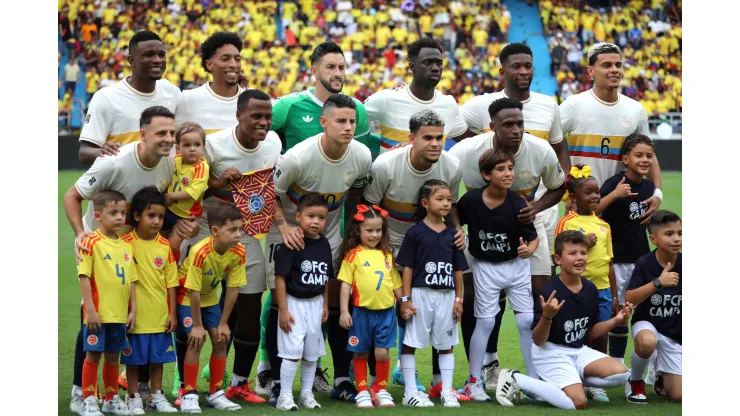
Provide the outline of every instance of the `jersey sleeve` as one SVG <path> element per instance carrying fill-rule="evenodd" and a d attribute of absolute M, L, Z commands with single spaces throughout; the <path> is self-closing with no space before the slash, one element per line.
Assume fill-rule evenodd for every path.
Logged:
<path fill-rule="evenodd" d="M 200 168 L 196 167 L 194 175 L 193 180 L 190 186 L 184 188 L 188 195 L 195 201 L 200 201 L 208 187 L 208 180 L 209 176 L 210 168 L 207 162 L 204 160 L 199 164 L 203 165 Z"/>
<path fill-rule="evenodd" d="M 356 127 L 354 139 L 355 139 L 364 143 L 370 136 L 370 127 L 366 110 L 363 104 L 359 100 L 355 100 L 356 108 L 356 113 L 357 117 L 356 122 Z"/>
<path fill-rule="evenodd" d="M 457 204 L 459 200 L 459 193 L 462 180 L 462 168 L 458 163 L 456 171 L 449 184 L 451 189 L 452 203 Z"/>
<path fill-rule="evenodd" d="M 168 258 L 163 269 L 164 269 L 165 281 L 166 288 L 175 288 L 179 286 L 177 261 L 171 248 L 170 247 L 168 254 Z"/>
<path fill-rule="evenodd" d="M 470 267 L 467 262 L 464 252 L 456 247 L 453 247 L 453 271 L 464 271 L 469 269 Z"/>
<path fill-rule="evenodd" d="M 449 110 L 453 118 L 453 124 L 450 129 L 448 136 L 450 138 L 455 138 L 460 136 L 464 134 L 467 130 L 468 126 L 462 116 L 456 102 L 452 98 L 451 100 L 452 104 Z"/>
<path fill-rule="evenodd" d="M 238 256 L 238 260 L 233 263 L 235 263 L 230 270 L 227 285 L 227 287 L 239 287 L 243 286 L 247 284 L 246 267 L 246 248 Z"/>
<path fill-rule="evenodd" d="M 85 141 L 101 147 L 106 143 L 108 137 L 112 131 L 113 125 L 113 121 L 109 113 L 110 102 L 107 96 L 99 91 L 94 94 L 90 102 L 80 134 L 79 141 Z"/>
<path fill-rule="evenodd" d="M 647 275 L 643 262 L 638 260 L 634 268 L 627 287 L 626 291 L 637 289 L 643 286 L 653 279 Z"/>
<path fill-rule="evenodd" d="M 368 122 L 376 121 L 382 122 L 382 117 L 384 113 L 385 94 L 381 92 L 376 92 L 366 99 L 363 104 L 365 109 Z"/>
<path fill-rule="evenodd" d="M 559 106 L 561 126 L 561 133 L 565 135 L 570 134 L 573 129 L 573 125 L 575 117 L 573 103 L 574 102 L 572 98 L 568 98 Z"/>
<path fill-rule="evenodd" d="M 548 142 L 552 145 L 562 142 L 563 138 L 563 133 L 561 123 L 561 117 L 560 110 L 557 104 L 553 101 L 552 105 L 553 107 L 553 121 L 549 133 Z"/>
<path fill-rule="evenodd" d="M 91 244 L 90 237 L 86 237 L 82 243 L 88 250 L 88 252 L 80 251 L 82 259 L 77 265 L 78 272 L 78 276 L 83 276 L 92 277 L 93 265 L 93 248 Z"/>
<path fill-rule="evenodd" d="M 281 195 L 285 195 L 290 187 L 300 176 L 302 166 L 292 152 L 290 151 L 280 157 L 277 162 L 274 177 L 274 182 L 276 194 Z"/>
<path fill-rule="evenodd" d="M 565 183 L 565 175 L 559 162 L 556 154 L 552 148 L 548 146 L 543 163 L 544 169 L 542 173 L 542 183 L 550 190 L 556 189 Z"/>
<path fill-rule="evenodd" d="M 359 161 L 358 174 L 356 178 L 351 187 L 357 189 L 361 189 L 365 186 L 369 172 L 371 168 L 372 162 L 372 157 L 368 148 L 364 146 L 359 147 L 360 151 Z"/>
<path fill-rule="evenodd" d="M 111 159 L 106 157 L 97 157 L 90 168 L 75 182 L 75 187 L 80 195 L 84 198 L 90 200 L 94 198 L 98 191 L 103 190 L 108 188 L 112 182 L 115 172 L 115 166 Z"/>
<path fill-rule="evenodd" d="M 136 267 L 133 263 L 132 265 L 130 273 L 130 278 L 129 280 L 131 283 L 139 281 L 139 278 L 138 267 Z M 133 248 L 132 251 L 133 253 Z"/>
<path fill-rule="evenodd" d="M 363 192 L 363 198 L 373 204 L 379 204 L 390 186 L 390 173 L 387 164 L 381 160 L 377 159 L 372 163 L 369 174 L 367 178 L 367 182 Z"/>
<path fill-rule="evenodd" d="M 461 226 L 468 224 L 467 215 L 467 202 L 469 199 L 467 192 L 459 199 L 455 207 L 457 212 L 458 220 Z"/>
<path fill-rule="evenodd" d="M 402 288 L 403 285 L 401 277 L 399 272 L 397 268 L 396 267 L 392 267 L 390 272 L 394 291 L 398 289 Z"/>
<path fill-rule="evenodd" d="M 273 104 L 272 111 L 272 124 L 270 129 L 276 132 L 284 142 L 285 140 L 285 130 L 286 122 L 292 101 L 293 100 L 288 100 L 284 97 L 279 99 Z"/>
<path fill-rule="evenodd" d="M 188 121 L 190 121 L 190 117 L 188 113 L 187 98 L 188 94 L 183 92 L 179 94 L 178 99 L 176 106 L 175 118 L 178 124 Z"/>
<path fill-rule="evenodd" d="M 614 256 L 613 251 L 613 246 L 612 241 L 613 241 L 611 228 L 607 225 L 607 228 L 606 226 L 608 236 L 606 244 L 606 253 L 612 260 Z"/>
<path fill-rule="evenodd" d="M 464 121 L 470 129 L 480 134 L 486 128 L 483 124 L 484 117 L 481 117 L 481 111 L 478 109 L 481 107 L 480 102 L 483 96 L 477 96 L 470 99 L 459 108 L 460 113 Z"/>
<path fill-rule="evenodd" d="M 354 265 L 350 262 L 345 259 L 342 262 L 339 273 L 337 279 L 341 281 L 350 285 L 353 285 L 354 279 Z"/>
<path fill-rule="evenodd" d="M 650 133 L 647 114 L 643 106 L 638 102 L 639 107 L 640 107 L 639 111 L 639 115 L 638 128 L 639 133 L 643 134 L 649 137 Z"/>
<path fill-rule="evenodd" d="M 402 266 L 413 268 L 416 263 L 415 254 L 416 256 L 417 248 L 416 234 L 415 228 L 411 228 L 406 234 L 403 239 L 397 256 L 395 259 L 396 263 Z"/>
<path fill-rule="evenodd" d="M 274 271 L 275 276 L 289 276 L 292 267 L 293 259 L 295 252 L 283 244 L 278 244 L 276 252 L 274 256 L 275 272 Z"/>
<path fill-rule="evenodd" d="M 202 267 L 195 266 L 195 258 L 193 262 L 188 269 L 184 287 L 189 290 L 200 291 L 202 286 L 203 280 L 203 272 Z"/>

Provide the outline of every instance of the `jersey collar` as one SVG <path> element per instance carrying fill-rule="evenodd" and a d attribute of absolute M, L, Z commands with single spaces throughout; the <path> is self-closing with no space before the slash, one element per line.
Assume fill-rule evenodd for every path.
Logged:
<path fill-rule="evenodd" d="M 238 139 L 236 135 L 236 129 L 238 126 L 238 124 L 233 127 L 232 128 L 232 137 L 237 147 L 237 148 L 246 153 L 254 153 L 258 151 L 260 149 L 263 142 L 259 142 L 257 147 L 253 149 L 248 149 L 242 146 Z"/>
<path fill-rule="evenodd" d="M 311 98 L 314 103 L 323 108 L 324 102 L 321 101 L 313 94 L 314 88 L 308 88 L 310 89 L 306 90 L 306 94 Z"/>
<path fill-rule="evenodd" d="M 161 158 L 159 162 L 155 166 L 150 168 L 143 165 L 143 164 L 140 160 L 138 154 L 138 147 L 140 146 L 141 142 L 141 141 L 135 143 L 133 151 L 134 157 L 136 161 L 140 168 L 146 171 L 151 171 L 157 168 L 162 161 L 165 157 Z M 172 157 L 170 156 L 165 156 L 168 157 Z"/>
<path fill-rule="evenodd" d="M 344 154 L 340 158 L 336 160 L 329 158 L 325 153 L 321 144 L 321 141 L 325 133 L 319 133 L 317 140 L 317 145 L 321 155 L 329 163 L 336 164 L 340 163 L 345 160 L 350 151 L 351 141 L 346 150 Z"/>
<path fill-rule="evenodd" d="M 413 146 L 405 146 L 409 149 L 406 152 L 405 160 L 406 158 L 406 163 L 411 173 L 417 176 L 423 176 L 428 174 L 434 170 L 436 166 L 440 163 L 440 160 L 432 164 L 432 167 L 424 171 L 420 171 L 413 167 L 411 160 L 411 150 Z M 442 157 L 440 153 L 440 159 Z"/>
<path fill-rule="evenodd" d="M 530 93 L 529 98 L 523 101 L 519 101 L 523 104 L 526 104 L 530 102 L 532 100 L 534 92 L 533 93 L 530 89 Z M 511 98 L 506 95 L 505 90 L 502 90 L 501 92 L 503 97 L 506 98 Z"/>
<path fill-rule="evenodd" d="M 238 90 L 237 94 L 232 97 L 224 97 L 217 94 L 212 90 L 210 86 L 210 82 L 208 82 L 204 85 L 208 92 L 216 98 L 222 101 L 233 101 L 237 99 L 238 99 L 239 95 L 244 91 L 241 87 L 238 86 Z"/>
<path fill-rule="evenodd" d="M 606 102 L 597 97 L 595 93 L 593 88 L 589 90 L 590 93 L 597 102 L 606 106 L 614 106 L 618 104 L 621 98 L 621 94 L 616 95 L 618 96 L 617 101 L 616 101 L 612 103 Z"/>
<path fill-rule="evenodd" d="M 422 104 L 429 104 L 433 103 L 436 98 L 437 94 L 437 90 L 435 88 L 434 96 L 431 100 L 427 101 L 422 100 L 416 97 L 410 90 L 410 84 L 404 87 L 410 98 L 415 101 Z"/>
<path fill-rule="evenodd" d="M 157 87 L 158 83 L 155 83 L 155 88 L 153 92 L 149 93 L 144 93 L 137 90 L 127 82 L 127 77 L 124 77 L 121 81 L 123 84 L 125 86 L 134 93 L 141 96 L 147 97 L 151 97 L 155 95 L 157 91 Z"/>

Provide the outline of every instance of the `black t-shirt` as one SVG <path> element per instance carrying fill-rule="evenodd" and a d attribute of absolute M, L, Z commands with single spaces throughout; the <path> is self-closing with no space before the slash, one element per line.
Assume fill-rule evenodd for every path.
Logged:
<path fill-rule="evenodd" d="M 621 172 L 605 181 L 600 190 L 602 198 L 614 191 L 622 178 L 625 178 L 625 184 L 629 184 L 633 193 L 638 193 L 638 195 L 615 200 L 600 216 L 609 224 L 612 231 L 613 259 L 613 263 L 634 263 L 641 257 L 649 253 L 650 249 L 647 235 L 646 226 L 640 224 L 640 216 L 648 211 L 648 204 L 641 203 L 652 197 L 655 189 L 654 184 L 649 180 L 643 178 L 640 183 L 636 183 L 626 177 L 624 172 Z"/>
<path fill-rule="evenodd" d="M 424 287 L 432 289 L 455 289 L 454 272 L 468 269 L 464 253 L 455 247 L 454 240 L 456 229 L 449 226 L 439 233 L 433 230 L 423 220 L 410 228 L 404 238 L 395 262 L 400 265 L 413 268 L 413 274 L 412 287 Z"/>
<path fill-rule="evenodd" d="M 670 288 L 662 287 L 642 303 L 635 306 L 635 311 L 632 320 L 632 324 L 641 321 L 648 321 L 655 327 L 658 332 L 682 345 L 682 319 L 681 315 L 682 297 L 682 254 L 680 252 L 671 271 L 678 273 L 679 277 L 678 285 Z M 637 289 L 649 283 L 662 274 L 664 267 L 659 264 L 654 251 L 642 257 L 636 262 L 634 270 L 628 285 L 627 290 Z"/>
<path fill-rule="evenodd" d="M 331 247 L 327 238 L 322 235 L 317 239 L 304 238 L 304 249 L 297 251 L 293 251 L 283 244 L 279 245 L 274 255 L 275 271 L 275 276 L 285 276 L 286 292 L 293 297 L 307 299 L 323 294 L 328 279 L 334 277 Z"/>
<path fill-rule="evenodd" d="M 552 320 L 547 341 L 555 344 L 573 348 L 580 348 L 587 343 L 589 330 L 598 323 L 599 311 L 599 296 L 596 285 L 581 276 L 582 288 L 579 293 L 574 293 L 567 288 L 558 275 L 554 278 L 541 290 L 540 295 L 547 301 L 552 292 L 556 291 L 555 298 L 560 302 L 565 301 L 561 309 Z M 534 315 L 532 329 L 536 327 L 542 315 L 542 308 L 538 298 L 534 303 Z"/>
<path fill-rule="evenodd" d="M 533 224 L 521 224 L 517 217 L 521 209 L 526 207 L 525 202 L 514 191 L 508 190 L 504 202 L 492 210 L 483 202 L 483 187 L 468 192 L 461 197 L 457 205 L 457 212 L 461 225 L 468 225 L 469 247 L 470 254 L 480 260 L 496 263 L 508 261 L 518 257 L 517 251 L 520 237 L 527 243 L 538 237 Z"/>

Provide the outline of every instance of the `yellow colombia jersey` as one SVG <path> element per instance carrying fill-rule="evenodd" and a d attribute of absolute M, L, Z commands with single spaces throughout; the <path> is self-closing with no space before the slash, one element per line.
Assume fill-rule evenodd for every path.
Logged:
<path fill-rule="evenodd" d="M 178 271 L 181 286 L 188 290 L 200 291 L 201 308 L 217 305 L 219 300 L 218 289 L 222 280 L 227 280 L 227 287 L 239 287 L 247 284 L 246 273 L 246 249 L 241 243 L 221 255 L 216 252 L 213 245 L 213 237 L 208 237 L 192 247 L 187 258 Z M 189 294 L 180 292 L 185 296 L 178 295 L 178 305 L 190 306 L 190 299 Z"/>
<path fill-rule="evenodd" d="M 177 201 L 168 207 L 171 211 L 181 218 L 186 218 L 193 215 L 199 218 L 202 216 L 203 210 L 202 202 L 204 194 L 208 186 L 209 170 L 209 166 L 205 159 L 201 158 L 195 165 L 187 165 L 183 164 L 182 155 L 178 154 L 174 157 L 175 165 L 175 171 L 171 182 L 167 192 L 172 193 L 185 190 L 192 200 L 183 200 Z"/>
<path fill-rule="evenodd" d="M 105 236 L 97 229 L 91 236 L 85 238 L 82 244 L 88 249 L 87 253 L 81 251 L 82 259 L 78 265 L 78 276 L 89 276 L 92 292 L 93 302 L 99 316 L 101 323 L 126 323 L 129 307 L 131 282 L 137 281 L 137 275 L 133 260 L 133 248 L 131 244 L 119 238 L 114 240 Z M 83 305 L 83 313 L 87 313 Z"/>
<path fill-rule="evenodd" d="M 395 296 L 393 291 L 402 287 L 401 278 L 396 268 L 391 254 L 377 249 L 370 250 L 362 246 L 358 246 L 346 254 L 343 260 L 338 277 L 340 281 L 352 285 L 352 301 L 354 306 L 358 306 L 373 310 L 383 310 L 393 307 L 395 303 Z"/>
<path fill-rule="evenodd" d="M 167 289 L 178 287 L 177 272 L 177 262 L 174 257 L 169 241 L 159 234 L 152 240 L 141 240 L 134 229 L 121 238 L 131 244 L 133 248 L 134 263 L 136 267 L 138 279 L 136 287 L 136 301 L 137 311 L 135 325 L 132 333 L 138 334 L 164 333 L 169 311 Z"/>
<path fill-rule="evenodd" d="M 597 242 L 595 246 L 588 249 L 588 262 L 585 270 L 582 276 L 596 285 L 597 289 L 601 290 L 610 288 L 609 277 L 609 264 L 613 257 L 612 236 L 609 224 L 595 215 L 583 216 L 579 215 L 575 212 L 571 212 L 559 220 L 555 233 L 555 238 L 560 233 L 567 230 L 573 230 L 580 231 L 585 234 L 595 233 L 597 237 Z M 552 250 L 554 253 L 554 246 Z"/>

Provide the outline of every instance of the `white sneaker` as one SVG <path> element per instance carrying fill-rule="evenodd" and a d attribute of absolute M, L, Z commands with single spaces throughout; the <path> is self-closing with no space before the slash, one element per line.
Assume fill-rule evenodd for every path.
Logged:
<path fill-rule="evenodd" d="M 426 394 L 417 390 L 416 393 L 408 396 L 404 395 L 402 402 L 403 405 L 413 407 L 433 407 L 434 405 L 432 401 L 428 397 Z"/>
<path fill-rule="evenodd" d="M 104 402 L 102 408 L 102 413 L 107 414 L 111 414 L 119 416 L 129 416 L 133 415 L 124 401 L 118 395 L 114 395 L 113 399 Z"/>
<path fill-rule="evenodd" d="M 159 391 L 150 395 L 146 403 L 147 408 L 156 412 L 163 413 L 177 413 L 178 411 L 173 405 L 168 402 L 163 392 Z"/>
<path fill-rule="evenodd" d="M 374 404 L 378 407 L 396 407 L 392 397 L 389 392 L 385 389 L 381 389 L 375 393 Z"/>
<path fill-rule="evenodd" d="M 144 407 L 144 403 L 139 393 L 135 393 L 133 398 L 127 395 L 127 401 L 128 409 L 135 415 L 144 415 L 145 413 Z"/>
<path fill-rule="evenodd" d="M 326 372 L 328 371 L 325 369 L 323 370 L 317 367 L 317 371 L 314 378 L 313 390 L 319 392 L 331 392 L 332 388 L 327 379 Z"/>
<path fill-rule="evenodd" d="M 459 408 L 460 406 L 457 396 L 454 391 L 443 391 L 440 396 L 443 407 L 450 408 Z"/>
<path fill-rule="evenodd" d="M 486 390 L 492 391 L 496 391 L 497 386 L 500 372 L 501 371 L 499 361 L 495 360 L 488 366 L 483 367 L 482 372 L 482 377 L 485 382 Z"/>
<path fill-rule="evenodd" d="M 470 397 L 472 401 L 483 402 L 490 402 L 491 400 L 489 396 L 486 393 L 482 385 L 482 382 L 475 379 L 476 378 L 471 378 L 465 386 L 464 390 L 466 395 Z"/>
<path fill-rule="evenodd" d="M 518 371 L 514 370 L 502 370 L 499 375 L 498 382 L 496 388 L 496 399 L 502 406 L 509 407 L 513 407 L 516 400 L 521 389 L 516 382 L 513 376 Z"/>
<path fill-rule="evenodd" d="M 300 393 L 299 402 L 300 406 L 305 408 L 312 409 L 320 409 L 321 405 L 316 401 L 315 397 L 312 392 L 305 391 Z"/>
<path fill-rule="evenodd" d="M 270 370 L 264 370 L 258 374 L 257 378 L 257 382 L 255 386 L 255 392 L 259 395 L 271 395 L 271 388 L 272 382 L 270 374 Z"/>
<path fill-rule="evenodd" d="M 139 393 L 143 401 L 146 402 L 151 393 L 151 390 L 148 383 L 139 382 L 138 385 L 139 389 Z"/>
<path fill-rule="evenodd" d="M 189 393 L 191 394 L 184 395 L 181 400 L 180 407 L 182 413 L 198 414 L 202 413 L 202 412 L 199 406 L 199 396 L 195 393 Z"/>
<path fill-rule="evenodd" d="M 374 407 L 372 402 L 370 393 L 367 391 L 363 391 L 358 393 L 355 397 L 355 406 L 358 408 L 372 408 Z"/>
<path fill-rule="evenodd" d="M 70 411 L 76 414 L 81 414 L 83 407 L 83 393 L 81 387 L 73 386 L 72 392 L 71 394 Z"/>
<path fill-rule="evenodd" d="M 232 402 L 225 397 L 225 392 L 219 388 L 216 392 L 206 397 L 207 405 L 210 407 L 212 407 L 218 410 L 231 411 L 236 411 L 241 410 L 241 406 L 237 404 Z"/>
<path fill-rule="evenodd" d="M 608 396 L 605 390 L 600 388 L 589 387 L 584 388 L 587 398 L 593 400 L 601 402 L 609 402 Z"/>
<path fill-rule="evenodd" d="M 96 397 L 93 395 L 82 401 L 81 400 L 79 411 L 76 413 L 82 416 L 101 416 L 104 414 L 100 412 L 97 401 Z"/>
<path fill-rule="evenodd" d="M 282 394 L 278 397 L 278 401 L 276 407 L 278 410 L 289 411 L 296 411 L 298 408 L 294 401 L 292 392 L 287 392 Z"/>

